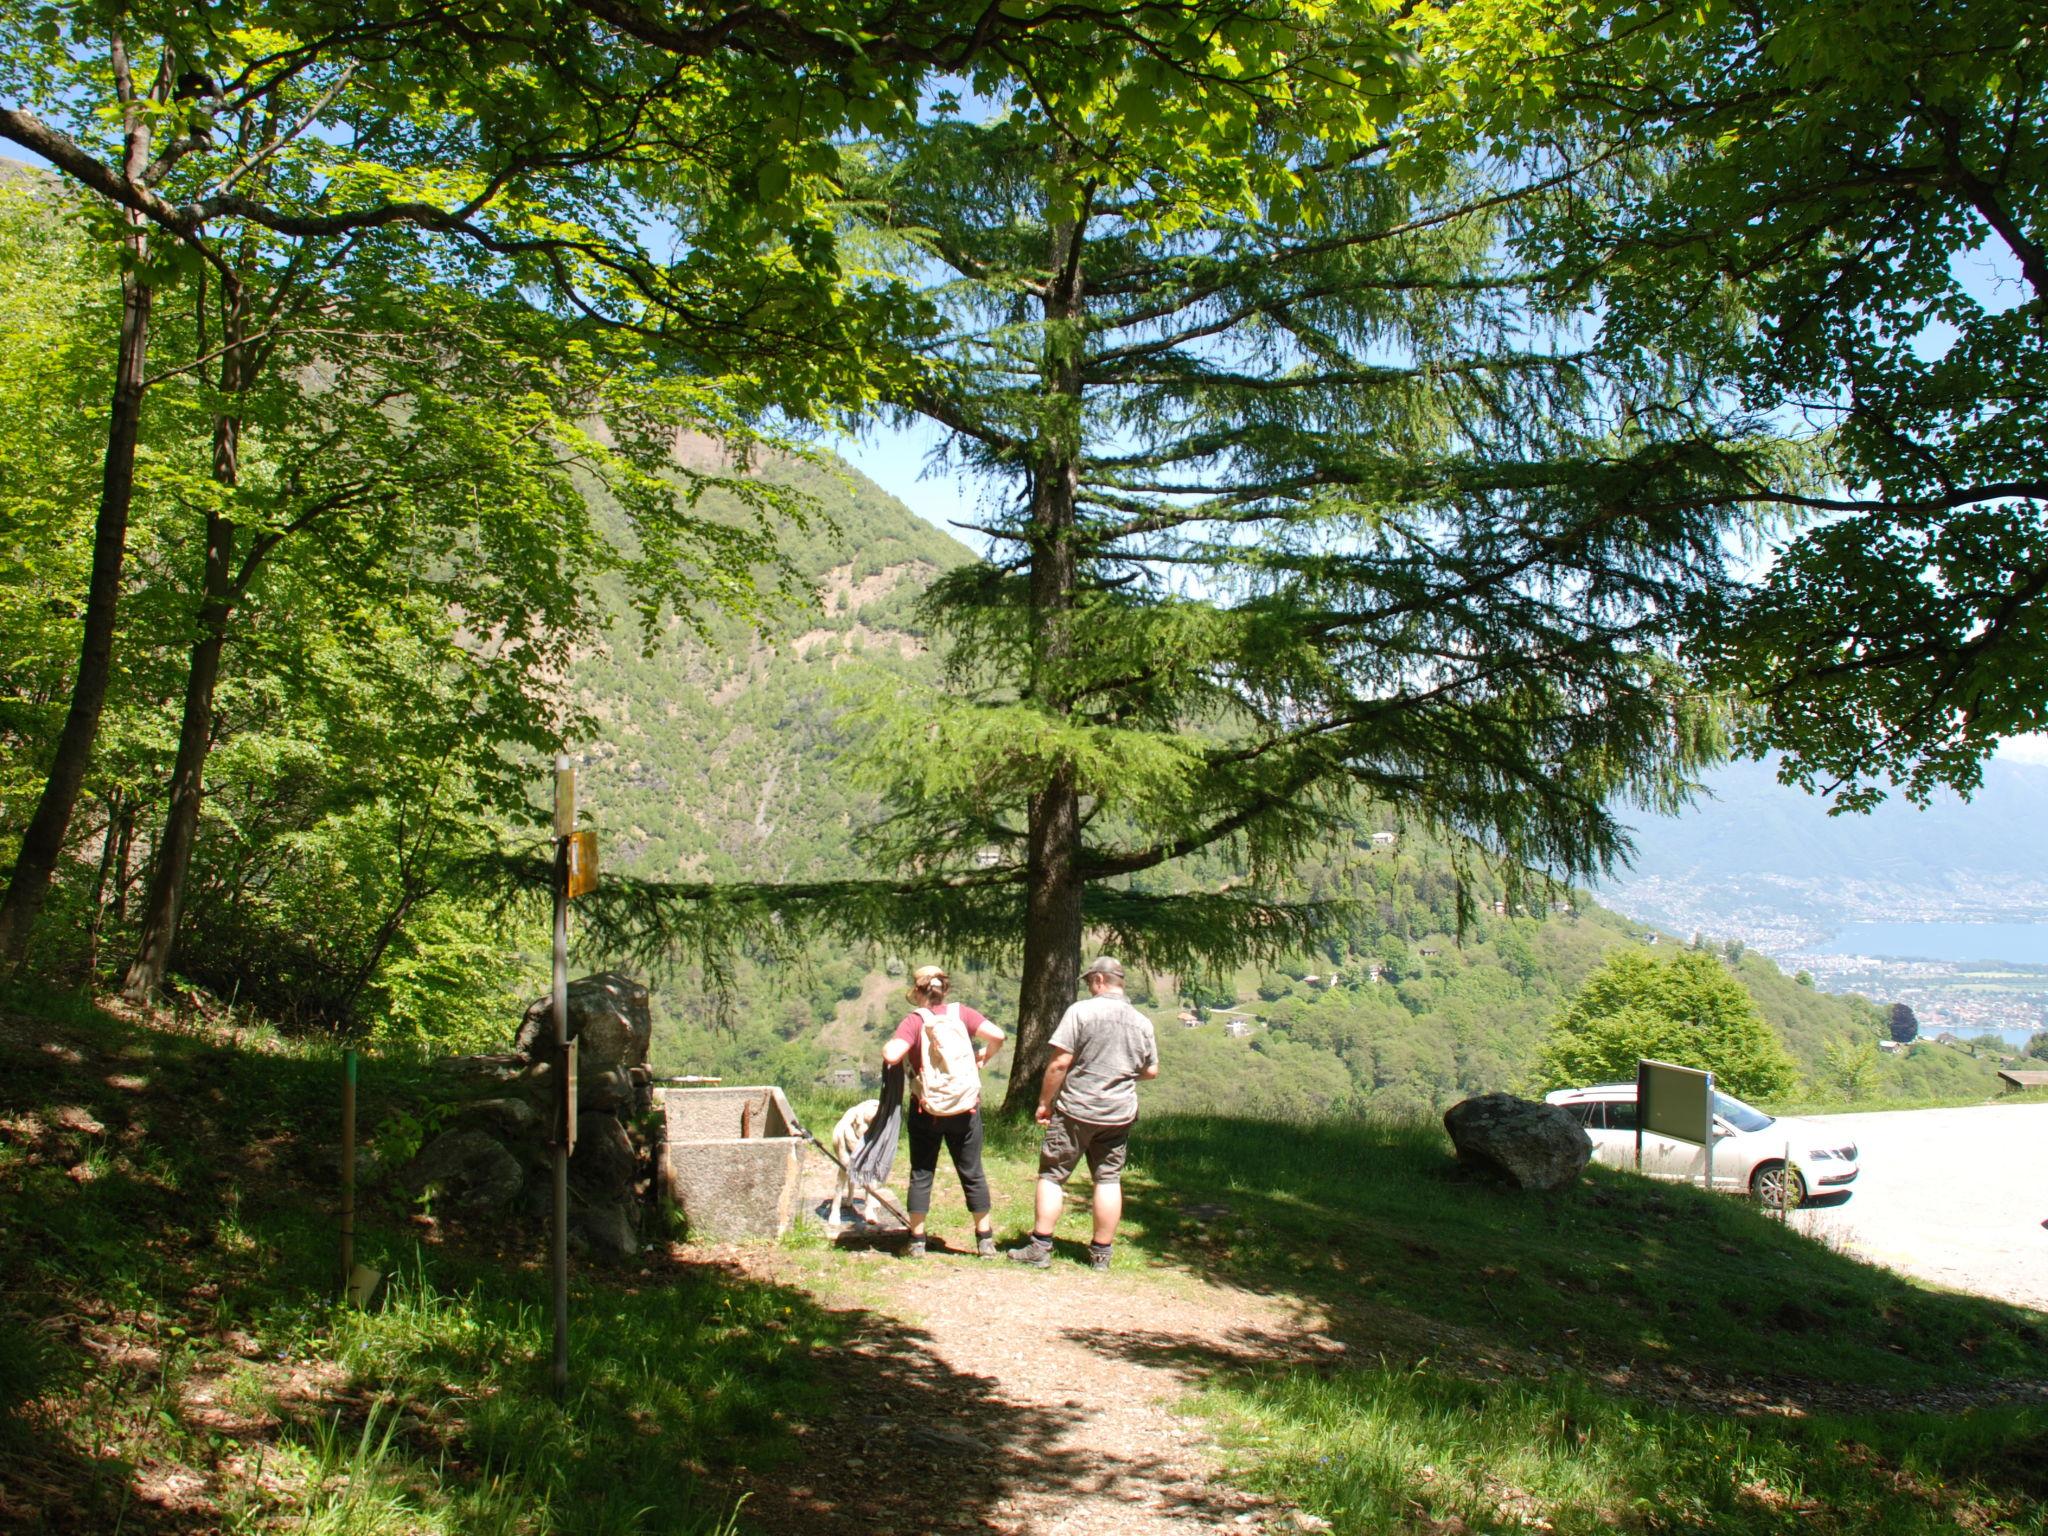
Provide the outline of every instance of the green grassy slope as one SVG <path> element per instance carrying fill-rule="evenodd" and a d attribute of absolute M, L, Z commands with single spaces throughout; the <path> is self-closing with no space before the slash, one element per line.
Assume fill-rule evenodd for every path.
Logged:
<path fill-rule="evenodd" d="M 188 1013 L 134 1022 L 57 994 L 0 994 L 0 1528 L 12 1532 L 695 1533 L 751 1527 L 739 1490 L 789 1481 L 813 1429 L 874 1395 L 939 1423 L 980 1389 L 939 1369 L 886 1299 L 827 1307 L 803 1284 L 751 1280 L 710 1254 L 675 1245 L 616 1268 L 576 1264 L 573 1396 L 549 1401 L 542 1231 L 530 1216 L 468 1230 L 372 1184 L 361 1205 L 359 1253 L 395 1277 L 370 1312 L 331 1307 L 337 1062 L 328 1050 Z M 1295 1299 L 1327 1320 L 1333 1350 L 1313 1364 L 1228 1353 L 1174 1358 L 1191 1393 L 1239 1445 L 1243 1475 L 1351 1533 L 1495 1530 L 1909 1533 L 2043 1528 L 2048 1415 L 2005 1384 L 2048 1377 L 2048 1319 L 1984 1300 L 1933 1293 L 1811 1242 L 1741 1204 L 1597 1170 L 1569 1197 L 1534 1202 L 1459 1177 L 1434 1126 L 1149 1115 L 1135 1146 L 1122 1262 L 1130 1284 L 1179 1286 L 1199 1277 Z M 420 1068 L 374 1057 L 361 1073 L 364 1133 L 392 1159 L 423 1132 Z M 1015 1231 L 1028 1199 L 1033 1138 L 1006 1126 L 991 1137 L 1000 1219 Z M 1004 1450 L 1019 1428 L 991 1408 L 973 1417 L 994 1491 L 1018 1474 Z M 1086 1287 L 1077 1243 L 1063 1242 L 1050 1285 Z M 948 1177 L 934 1216 L 941 1235 L 965 1235 Z M 837 1256 L 812 1244 L 793 1256 L 823 1273 Z"/>

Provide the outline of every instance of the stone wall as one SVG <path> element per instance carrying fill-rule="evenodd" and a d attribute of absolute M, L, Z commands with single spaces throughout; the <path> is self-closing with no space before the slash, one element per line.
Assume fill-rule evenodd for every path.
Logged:
<path fill-rule="evenodd" d="M 397 1174 L 401 1186 L 414 1197 L 430 1194 L 437 1207 L 471 1217 L 505 1213 L 545 1216 L 550 1204 L 559 1065 L 553 1045 L 552 1000 L 542 998 L 527 1009 L 508 1054 L 454 1058 L 437 1068 L 444 1100 L 434 1117 L 441 1128 Z M 660 1135 L 647 1063 L 651 1026 L 646 987 L 621 974 L 604 973 L 575 980 L 569 987 L 570 1034 L 578 1042 L 578 1141 L 570 1162 L 571 1240 L 600 1252 L 629 1256 L 638 1251 Z"/>

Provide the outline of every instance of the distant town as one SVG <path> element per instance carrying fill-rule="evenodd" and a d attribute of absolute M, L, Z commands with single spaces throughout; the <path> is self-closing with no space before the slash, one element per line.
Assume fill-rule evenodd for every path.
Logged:
<path fill-rule="evenodd" d="M 1718 947 L 1734 941 L 1769 957 L 1788 973 L 1806 972 L 1823 991 L 1860 993 L 1879 1001 L 1911 1005 L 1927 1034 L 2048 1029 L 2048 967 L 2017 964 L 1906 959 L 1827 952 L 1832 938 L 1847 924 L 1858 922 L 1975 921 L 2048 922 L 2048 884 L 2005 877 L 1975 881 L 1961 871 L 1951 874 L 1946 889 L 1932 892 L 1878 879 L 1811 880 L 1771 874 L 1703 881 L 1648 874 L 1603 893 L 1602 899 L 1625 915 L 1686 939 L 1697 933 Z"/>

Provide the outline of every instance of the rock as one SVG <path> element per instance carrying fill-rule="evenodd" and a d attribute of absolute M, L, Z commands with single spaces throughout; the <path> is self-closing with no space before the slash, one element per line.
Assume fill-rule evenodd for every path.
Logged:
<path fill-rule="evenodd" d="M 572 981 L 568 989 L 569 1033 L 579 1044 L 578 1077 L 645 1064 L 651 1037 L 651 1018 L 646 987 L 620 973 L 602 973 Z M 553 1033 L 552 1000 L 544 997 L 528 1007 L 514 1041 L 514 1051 L 529 1060 L 551 1054 Z"/>
<path fill-rule="evenodd" d="M 475 1055 L 442 1059 L 432 1065 L 436 1074 L 458 1079 L 461 1091 L 485 1091 L 515 1082 L 527 1069 L 530 1063 L 527 1058 L 517 1055 Z"/>
<path fill-rule="evenodd" d="M 636 1097 L 635 1086 L 627 1068 L 618 1067 L 596 1072 L 583 1070 L 580 1061 L 576 1087 L 579 1110 L 584 1113 L 599 1111 L 615 1114 L 632 1110 Z"/>
<path fill-rule="evenodd" d="M 481 1131 L 464 1129 L 447 1132 L 428 1143 L 403 1171 L 406 1184 L 416 1195 L 436 1186 L 439 1200 L 465 1210 L 489 1212 L 513 1200 L 525 1184 L 525 1172 L 519 1160 L 500 1143 Z"/>
<path fill-rule="evenodd" d="M 1510 1094 L 1494 1093 L 1465 1100 L 1446 1111 L 1443 1120 L 1461 1163 L 1503 1177 L 1524 1189 L 1555 1191 L 1575 1184 L 1593 1153 L 1590 1139 L 1578 1121 L 1560 1106 L 1529 1101 Z"/>
<path fill-rule="evenodd" d="M 615 1115 L 601 1113 L 579 1113 L 576 1146 L 570 1161 L 572 1179 L 580 1188 L 603 1192 L 603 1197 L 629 1194 L 631 1184 L 639 1170 L 639 1159 L 626 1128 Z"/>
<path fill-rule="evenodd" d="M 631 1207 L 608 1201 L 581 1206 L 572 1210 L 572 1235 L 580 1237 L 592 1250 L 620 1257 L 633 1257 L 640 1251 L 637 1230 Z"/>
<path fill-rule="evenodd" d="M 491 1098 L 476 1101 L 460 1107 L 460 1113 L 464 1119 L 479 1122 L 502 1135 L 506 1140 L 534 1141 L 544 1134 L 543 1116 L 538 1108 L 523 1099 Z"/>

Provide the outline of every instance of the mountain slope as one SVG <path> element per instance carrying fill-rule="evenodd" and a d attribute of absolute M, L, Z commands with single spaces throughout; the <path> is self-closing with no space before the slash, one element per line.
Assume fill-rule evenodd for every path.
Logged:
<path fill-rule="evenodd" d="M 1770 762 L 1730 763 L 1707 777 L 1707 794 L 1683 816 L 1644 821 L 1636 830 L 1637 855 L 1626 873 L 1603 888 L 1603 895 L 1634 915 L 1685 931 L 1723 920 L 1722 935 L 1774 925 L 1815 939 L 1847 921 L 1928 918 L 2023 920 L 2048 915 L 2048 767 L 1994 759 L 1972 801 L 1944 793 L 1925 812 L 1895 798 L 1868 815 L 1828 816 L 1824 801 L 1778 783 Z"/>
<path fill-rule="evenodd" d="M 854 472 L 784 460 L 766 472 L 813 493 L 830 517 L 789 536 L 785 551 L 820 597 L 766 635 L 727 621 L 703 641 L 674 625 L 645 653 L 630 634 L 578 663 L 574 680 L 603 731 L 589 747 L 584 793 L 604 839 L 604 867 L 652 877 L 790 879 L 861 874 L 856 835 L 878 812 L 875 796 L 849 782 L 844 712 L 856 678 L 868 687 L 933 680 L 937 670 L 915 608 L 931 577 L 973 556 Z M 1650 936 L 1635 923 L 1560 891 L 1554 910 L 1507 912 L 1506 893 L 1482 871 L 1461 895 L 1449 848 L 1369 814 L 1351 837 L 1300 868 L 1287 894 L 1338 903 L 1343 915 L 1317 953 L 1222 979 L 1134 974 L 1133 997 L 1160 1021 L 1166 1070 L 1154 1098 L 1159 1109 L 1213 1109 L 1313 1116 L 1360 1111 L 1434 1113 L 1473 1091 L 1526 1088 L 1549 1017 L 1612 948 Z M 840 1067 L 871 1068 L 881 1033 L 903 1012 L 903 960 L 872 949 L 816 946 L 796 968 L 738 960 L 739 1019 L 723 1028 L 687 968 L 657 982 L 658 1056 L 666 1070 L 718 1070 L 802 1087 Z M 1813 992 L 1752 955 L 1740 973 L 1812 1078 L 1821 1077 L 1830 1040 L 1875 1034 L 1879 1016 L 1865 1004 Z M 1000 1021 L 1014 1008 L 1015 978 L 968 963 L 956 966 L 956 994 Z M 1216 883 L 1234 873 L 1226 855 L 1214 850 L 1164 878 Z M 1244 1032 L 1227 1034 L 1221 1008 L 1234 1006 Z M 1188 1007 L 1206 1015 L 1194 1029 L 1178 1023 Z"/>
<path fill-rule="evenodd" d="M 964 546 L 925 522 L 849 467 L 782 460 L 764 474 L 816 497 L 822 513 L 809 529 L 788 531 L 783 551 L 818 594 L 815 607 L 790 607 L 765 634 L 730 620 L 713 622 L 707 644 L 673 620 L 647 652 L 629 626 L 620 627 L 609 650 L 579 660 L 573 676 L 582 701 L 601 724 L 598 738 L 586 746 L 582 792 L 605 833 L 604 862 L 613 870 L 656 878 L 810 879 L 858 872 L 850 834 L 874 815 L 874 800 L 848 786 L 840 761 L 848 743 L 839 723 L 852 674 L 927 678 L 935 672 L 913 605 L 933 576 L 973 558 Z"/>

